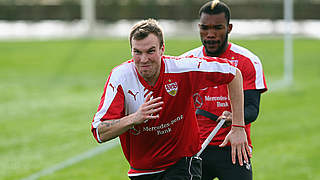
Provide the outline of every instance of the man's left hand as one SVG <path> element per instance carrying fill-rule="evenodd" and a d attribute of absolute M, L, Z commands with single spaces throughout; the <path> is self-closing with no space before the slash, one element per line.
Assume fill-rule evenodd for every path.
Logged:
<path fill-rule="evenodd" d="M 243 158 L 245 162 L 249 162 L 248 155 L 251 159 L 252 156 L 250 148 L 247 141 L 247 138 L 245 130 L 243 127 L 232 127 L 231 130 L 226 137 L 222 144 L 219 145 L 219 147 L 225 147 L 229 141 L 231 144 L 231 151 L 232 163 L 235 164 L 236 162 L 236 156 L 238 156 L 239 163 L 242 167 L 243 163 Z"/>

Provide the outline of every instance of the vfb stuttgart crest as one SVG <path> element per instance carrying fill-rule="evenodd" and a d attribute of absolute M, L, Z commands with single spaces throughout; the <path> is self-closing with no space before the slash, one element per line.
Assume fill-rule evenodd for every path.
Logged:
<path fill-rule="evenodd" d="M 177 82 L 172 82 L 174 83 L 166 84 L 165 87 L 166 91 L 172 96 L 175 96 L 177 94 L 178 86 Z"/>
<path fill-rule="evenodd" d="M 238 65 L 238 60 L 235 60 L 233 56 L 230 61 L 235 65 L 236 68 Z"/>

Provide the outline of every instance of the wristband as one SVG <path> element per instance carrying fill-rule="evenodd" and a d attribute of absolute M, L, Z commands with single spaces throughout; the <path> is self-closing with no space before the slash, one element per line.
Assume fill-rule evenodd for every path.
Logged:
<path fill-rule="evenodd" d="M 230 126 L 237 127 L 245 128 L 245 125 L 237 125 L 233 124 Z"/>

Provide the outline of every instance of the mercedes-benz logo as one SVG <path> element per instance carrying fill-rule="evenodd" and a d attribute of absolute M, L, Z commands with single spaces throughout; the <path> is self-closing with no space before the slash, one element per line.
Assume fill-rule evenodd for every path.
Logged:
<path fill-rule="evenodd" d="M 194 102 L 195 108 L 201 108 L 203 104 L 203 100 L 199 93 L 195 93 L 193 96 L 193 100 Z"/>

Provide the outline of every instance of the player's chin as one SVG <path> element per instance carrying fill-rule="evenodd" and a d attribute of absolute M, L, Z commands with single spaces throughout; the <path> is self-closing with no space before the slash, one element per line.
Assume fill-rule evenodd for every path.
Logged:
<path fill-rule="evenodd" d="M 206 50 L 209 51 L 217 51 L 218 47 L 219 49 L 219 44 L 217 43 L 212 44 L 206 43 L 205 46 Z"/>
<path fill-rule="evenodd" d="M 148 79 L 152 77 L 153 77 L 151 72 L 149 71 L 142 71 L 140 72 L 141 76 L 145 79 Z"/>
<path fill-rule="evenodd" d="M 213 54 L 217 53 L 218 49 L 218 47 L 206 47 L 206 51 L 211 54 Z"/>

